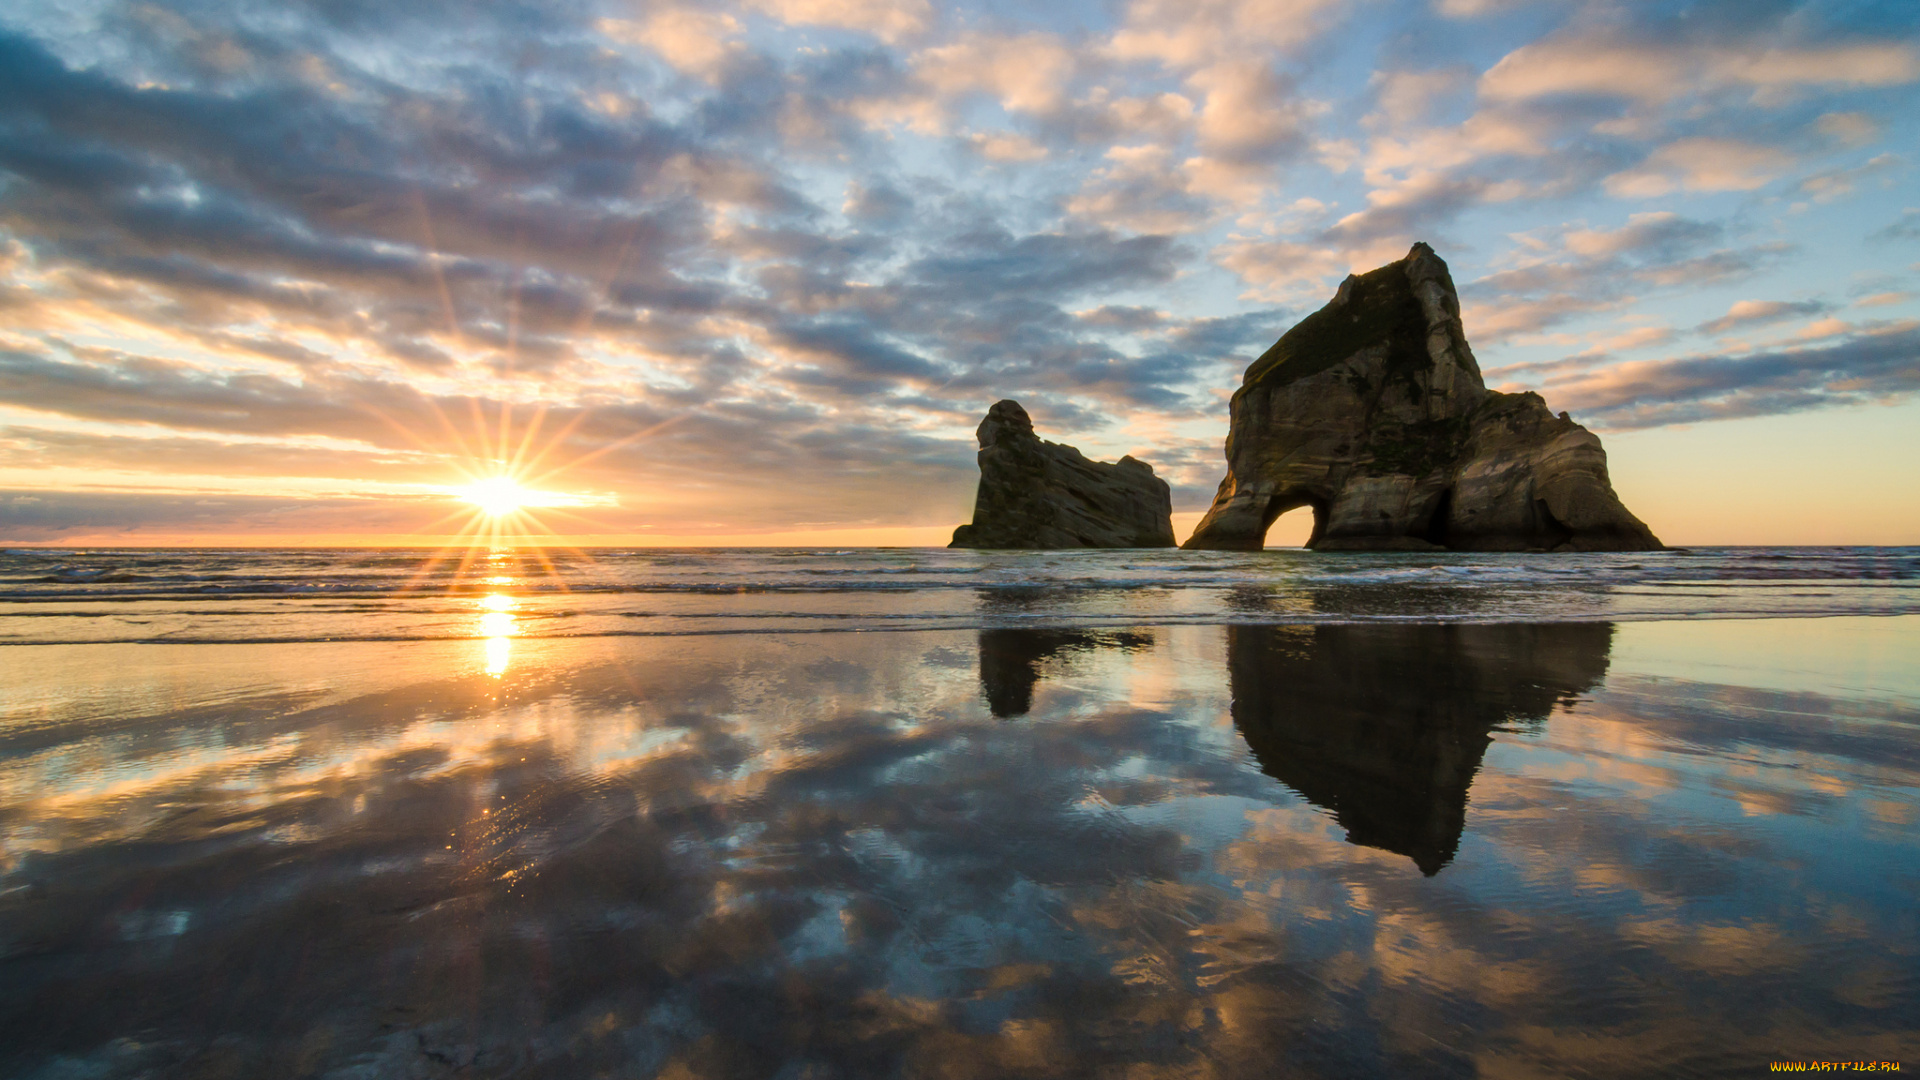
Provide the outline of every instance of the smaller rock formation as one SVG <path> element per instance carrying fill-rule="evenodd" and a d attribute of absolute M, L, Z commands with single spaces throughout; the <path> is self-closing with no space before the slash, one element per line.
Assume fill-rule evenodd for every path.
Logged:
<path fill-rule="evenodd" d="M 1034 433 L 1030 418 L 1016 401 L 1002 400 L 993 405 L 978 428 L 980 477 L 972 523 L 957 527 L 950 548 L 1031 549 L 1174 547 L 1169 486 L 1146 464 L 1126 455 L 1117 464 L 1090 461 L 1075 448 L 1041 440 Z"/>

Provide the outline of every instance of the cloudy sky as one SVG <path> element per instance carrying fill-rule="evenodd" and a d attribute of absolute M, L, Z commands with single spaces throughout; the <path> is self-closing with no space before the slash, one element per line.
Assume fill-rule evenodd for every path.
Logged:
<path fill-rule="evenodd" d="M 1623 498 L 1670 542 L 1920 542 L 1920 6 L 1907 2 L 1584 2 L 1580 0 L 1180 0 L 935 6 L 923 0 L 747 0 L 701 4 L 326 0 L 154 3 L 14 0 L 0 16 L 0 539 L 18 543 L 373 541 L 453 534 L 464 520 L 458 489 L 509 468 L 562 504 L 539 512 L 555 532 L 586 542 L 938 542 L 971 511 L 973 427 L 992 400 L 1021 399 L 1047 436 L 1107 458 L 1131 451 L 1172 481 L 1183 535 L 1220 480 L 1227 399 L 1247 363 L 1338 284 L 1427 240 L 1450 262 L 1489 384 L 1535 390 L 1605 436 Z"/>

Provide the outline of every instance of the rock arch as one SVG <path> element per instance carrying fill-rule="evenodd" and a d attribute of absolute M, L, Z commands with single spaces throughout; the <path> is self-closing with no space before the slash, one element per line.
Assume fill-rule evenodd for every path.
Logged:
<path fill-rule="evenodd" d="M 1294 327 L 1248 368 L 1231 404 L 1227 471 L 1212 505 L 1184 547 L 1260 551 L 1267 529 L 1287 508 L 1316 505 L 1316 528 L 1308 546 L 1320 550 L 1654 550 L 1663 546 L 1613 493 L 1600 440 L 1563 413 L 1552 415 L 1539 395 L 1487 390 L 1460 320 L 1458 297 L 1446 265 L 1426 244 L 1416 244 L 1404 259 L 1343 282 L 1332 301 Z"/>
<path fill-rule="evenodd" d="M 1330 500 L 1324 495 L 1304 490 L 1294 490 L 1270 496 L 1261 512 L 1262 524 L 1260 530 L 1261 543 L 1264 548 L 1266 537 L 1274 525 L 1284 515 L 1295 510 L 1308 509 L 1312 515 L 1313 526 L 1305 546 L 1311 548 L 1322 537 L 1327 521 Z"/>

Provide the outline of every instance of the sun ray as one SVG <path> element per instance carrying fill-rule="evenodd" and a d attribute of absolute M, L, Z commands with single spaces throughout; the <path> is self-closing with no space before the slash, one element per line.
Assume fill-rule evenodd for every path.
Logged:
<path fill-rule="evenodd" d="M 575 458 L 569 460 L 565 464 L 531 478 L 535 482 L 540 482 L 565 469 L 575 468 L 624 447 L 645 439 L 684 420 L 688 414 L 681 413 L 660 422 L 633 434 L 611 442 Z"/>
<path fill-rule="evenodd" d="M 514 466 L 517 472 L 528 476 L 531 482 L 537 483 L 561 471 L 572 467 L 578 462 L 570 461 L 545 472 L 537 472 L 546 460 L 562 448 L 567 440 L 590 416 L 590 410 L 580 409 L 529 459 L 518 461 Z"/>
<path fill-rule="evenodd" d="M 489 452 L 492 450 L 489 437 L 489 424 L 481 397 L 476 394 L 469 394 L 466 399 L 468 404 L 468 410 L 472 426 L 483 452 Z M 497 457 L 488 453 L 488 460 L 498 461 Z"/>
<path fill-rule="evenodd" d="M 526 471 L 526 457 L 544 423 L 548 410 L 546 403 L 542 402 L 535 405 L 532 416 L 508 464 L 509 473 L 517 475 Z"/>
<path fill-rule="evenodd" d="M 642 218 L 635 216 L 628 221 L 624 237 L 609 262 L 605 278 L 598 288 L 587 294 L 583 299 L 579 317 L 573 333 L 577 336 L 584 334 L 599 305 L 610 298 L 614 283 L 625 266 L 641 226 Z M 636 161 L 633 176 L 638 179 L 642 166 Z"/>
<path fill-rule="evenodd" d="M 389 415 L 386 411 L 370 404 L 362 404 L 364 409 L 424 453 L 445 455 L 445 446 L 435 446 L 415 432 L 413 428 Z M 441 424 L 447 437 L 453 441 L 460 456 L 471 459 L 476 457 L 468 443 L 455 426 L 450 423 L 432 399 L 423 396 L 422 400 L 426 408 Z"/>
<path fill-rule="evenodd" d="M 414 201 L 419 214 L 428 263 L 432 270 L 448 323 L 450 334 L 457 345 L 461 344 L 462 338 L 452 296 L 438 258 L 438 248 L 423 188 L 416 184 L 413 189 Z"/>

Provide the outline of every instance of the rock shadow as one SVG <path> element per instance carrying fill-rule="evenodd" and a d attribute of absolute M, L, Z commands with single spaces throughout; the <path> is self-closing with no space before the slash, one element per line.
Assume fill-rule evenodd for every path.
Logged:
<path fill-rule="evenodd" d="M 1229 626 L 1232 719 L 1266 773 L 1333 813 L 1350 842 L 1406 855 L 1429 877 L 1454 858 L 1463 829 L 1469 789 L 1497 724 L 1542 721 L 1556 704 L 1592 689 L 1606 674 L 1613 631 L 1611 624 L 1466 625 Z"/>
<path fill-rule="evenodd" d="M 1132 651 L 1151 647 L 1154 640 L 1152 633 L 1132 631 L 1100 631 L 1005 628 L 979 630 L 979 672 L 984 696 L 994 717 L 1011 718 L 1025 715 L 1032 709 L 1034 688 L 1041 679 L 1043 662 L 1060 655 L 1112 647 Z"/>

